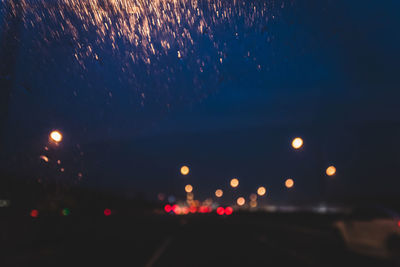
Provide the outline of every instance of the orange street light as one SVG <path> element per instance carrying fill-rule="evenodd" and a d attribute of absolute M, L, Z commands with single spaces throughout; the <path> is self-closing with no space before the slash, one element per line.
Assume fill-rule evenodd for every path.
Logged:
<path fill-rule="evenodd" d="M 223 191 L 221 189 L 217 189 L 215 193 L 216 197 L 220 198 L 221 197 L 223 196 Z"/>
<path fill-rule="evenodd" d="M 336 168 L 333 166 L 329 166 L 326 170 L 326 174 L 329 176 L 334 176 L 336 173 Z"/>
<path fill-rule="evenodd" d="M 292 188 L 294 186 L 294 182 L 293 179 L 287 179 L 285 182 L 285 186 L 288 188 Z"/>
<path fill-rule="evenodd" d="M 236 178 L 232 178 L 234 179 L 231 179 L 230 183 L 231 187 L 236 188 L 239 184 L 239 180 Z"/>
<path fill-rule="evenodd" d="M 243 197 L 239 197 L 237 200 L 237 204 L 240 206 L 243 206 L 245 203 L 245 199 Z"/>
<path fill-rule="evenodd" d="M 298 137 L 297 137 L 293 139 L 292 143 L 292 147 L 295 149 L 300 149 L 303 145 L 304 143 L 302 138 Z"/>
<path fill-rule="evenodd" d="M 185 186 L 185 190 L 187 193 L 191 193 L 193 190 L 193 189 L 192 185 L 189 184 Z"/>
<path fill-rule="evenodd" d="M 50 139 L 55 142 L 57 143 L 61 142 L 63 137 L 61 133 L 59 131 L 55 130 L 51 132 L 50 135 Z"/>
<path fill-rule="evenodd" d="M 188 175 L 190 171 L 188 166 L 182 166 L 180 170 L 181 174 L 184 175 Z"/>
<path fill-rule="evenodd" d="M 259 196 L 264 196 L 266 193 L 266 188 L 262 186 L 258 188 L 257 193 Z"/>

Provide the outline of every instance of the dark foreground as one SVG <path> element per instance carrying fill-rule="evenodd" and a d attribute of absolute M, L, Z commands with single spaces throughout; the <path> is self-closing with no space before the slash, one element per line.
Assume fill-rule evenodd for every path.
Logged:
<path fill-rule="evenodd" d="M 364 266 L 395 266 L 391 263 L 355 254 L 347 251 L 336 232 L 331 226 L 333 218 L 313 215 L 276 215 L 254 214 L 237 214 L 227 217 L 220 217 L 212 215 L 186 216 L 149 216 L 138 218 L 129 218 L 116 216 L 92 218 L 74 217 L 42 217 L 34 219 L 26 217 L 17 219 L 3 218 L 2 224 L 1 261 L 0 266 L 145 266 Z"/>

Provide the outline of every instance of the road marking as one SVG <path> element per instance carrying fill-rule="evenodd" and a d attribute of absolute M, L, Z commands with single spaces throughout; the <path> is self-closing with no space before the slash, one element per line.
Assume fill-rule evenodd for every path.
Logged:
<path fill-rule="evenodd" d="M 172 241 L 172 237 L 170 236 L 168 237 L 167 237 L 161 245 L 154 253 L 150 259 L 146 264 L 145 267 L 152 267 L 164 252 L 168 246 L 169 246 Z"/>

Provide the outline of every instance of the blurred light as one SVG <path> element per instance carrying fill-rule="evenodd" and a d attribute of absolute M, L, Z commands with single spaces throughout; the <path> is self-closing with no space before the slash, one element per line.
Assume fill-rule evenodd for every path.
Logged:
<path fill-rule="evenodd" d="M 159 201 L 163 201 L 165 198 L 165 194 L 161 193 L 160 192 L 157 196 L 157 197 Z"/>
<path fill-rule="evenodd" d="M 184 175 L 188 175 L 189 174 L 189 170 L 190 171 L 188 166 L 182 166 L 180 170 L 181 174 Z"/>
<path fill-rule="evenodd" d="M 294 186 L 294 182 L 293 179 L 287 179 L 285 182 L 285 186 L 288 188 L 292 188 Z"/>
<path fill-rule="evenodd" d="M 43 161 L 48 162 L 49 160 L 47 156 L 43 155 L 40 156 L 40 157 Z"/>
<path fill-rule="evenodd" d="M 60 171 L 63 172 L 66 170 L 63 168 L 61 168 Z"/>
<path fill-rule="evenodd" d="M 237 204 L 240 206 L 243 206 L 245 203 L 245 199 L 243 197 L 239 197 L 237 200 Z"/>
<path fill-rule="evenodd" d="M 187 215 L 189 212 L 189 208 L 185 206 L 181 209 L 183 214 Z"/>
<path fill-rule="evenodd" d="M 61 142 L 63 137 L 61 133 L 59 131 L 55 130 L 56 131 L 52 131 L 50 134 L 50 136 L 51 140 L 57 143 Z"/>
<path fill-rule="evenodd" d="M 177 205 L 176 204 L 172 206 L 172 210 L 175 214 L 179 215 L 181 212 L 181 208 Z"/>
<path fill-rule="evenodd" d="M 254 208 L 257 207 L 257 201 L 250 201 L 250 207 Z"/>
<path fill-rule="evenodd" d="M 31 209 L 30 216 L 33 218 L 37 218 L 39 214 L 38 210 L 34 209 L 32 211 Z"/>
<path fill-rule="evenodd" d="M 333 166 L 329 166 L 326 170 L 326 174 L 329 176 L 334 176 L 336 173 L 336 168 Z"/>
<path fill-rule="evenodd" d="M 400 221 L 397 222 L 399 223 L 397 223 L 400 228 Z"/>
<path fill-rule="evenodd" d="M 218 215 L 223 215 L 225 212 L 224 208 L 222 207 L 218 207 L 216 211 Z"/>
<path fill-rule="evenodd" d="M 298 138 L 293 139 L 292 143 L 292 147 L 295 149 L 300 149 L 303 145 L 303 139 L 299 137 L 296 137 Z"/>
<path fill-rule="evenodd" d="M 239 180 L 235 178 L 233 178 L 230 182 L 231 187 L 236 188 L 239 184 Z"/>
<path fill-rule="evenodd" d="M 172 208 L 171 205 L 168 204 L 164 206 L 165 213 L 166 212 L 168 213 L 171 212 Z"/>
<path fill-rule="evenodd" d="M 258 188 L 257 193 L 259 196 L 264 196 L 266 193 L 266 188 L 261 186 L 261 187 Z"/>
<path fill-rule="evenodd" d="M 71 215 L 70 214 L 70 210 L 66 208 L 65 207 L 62 211 L 62 215 L 65 216 Z"/>
<path fill-rule="evenodd" d="M 168 196 L 168 202 L 171 203 L 175 202 L 176 200 L 176 199 L 173 195 L 169 195 L 171 196 Z"/>
<path fill-rule="evenodd" d="M 191 214 L 192 213 L 196 213 L 197 212 L 197 208 L 194 206 L 190 206 L 189 210 Z"/>
<path fill-rule="evenodd" d="M 189 184 L 185 186 L 185 190 L 187 193 L 191 193 L 193 189 L 192 185 Z"/>
<path fill-rule="evenodd" d="M 57 160 L 57 164 L 61 165 L 59 164 L 61 164 L 61 161 L 59 160 Z"/>
<path fill-rule="evenodd" d="M 189 200 L 193 200 L 194 198 L 194 194 L 192 192 L 188 192 L 190 193 L 187 193 L 187 199 Z"/>
<path fill-rule="evenodd" d="M 0 206 L 1 208 L 10 206 L 10 200 L 0 200 Z"/>
<path fill-rule="evenodd" d="M 231 215 L 233 213 L 233 209 L 230 207 L 226 207 L 225 210 L 225 214 L 227 215 Z"/>
<path fill-rule="evenodd" d="M 223 191 L 221 189 L 217 189 L 215 193 L 216 197 L 222 197 L 223 195 Z"/>
<path fill-rule="evenodd" d="M 257 199 L 257 195 L 253 193 L 254 194 L 251 194 L 249 198 L 250 198 L 251 201 L 255 201 Z"/>
<path fill-rule="evenodd" d="M 105 211 L 103 212 L 105 216 L 110 216 L 112 212 L 111 211 L 111 210 L 107 208 L 103 210 Z"/>

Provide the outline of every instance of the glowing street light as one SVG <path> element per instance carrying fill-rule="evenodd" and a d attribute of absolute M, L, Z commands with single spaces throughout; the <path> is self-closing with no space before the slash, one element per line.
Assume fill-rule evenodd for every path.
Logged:
<path fill-rule="evenodd" d="M 262 186 L 257 189 L 257 194 L 260 196 L 264 196 L 266 193 L 266 188 Z"/>
<path fill-rule="evenodd" d="M 239 197 L 237 200 L 237 204 L 240 206 L 243 206 L 245 203 L 245 199 L 243 197 Z"/>
<path fill-rule="evenodd" d="M 326 174 L 329 176 L 334 176 L 336 173 L 336 168 L 333 166 L 329 166 L 326 170 Z"/>
<path fill-rule="evenodd" d="M 180 170 L 181 174 L 185 176 L 189 174 L 190 171 L 188 166 L 182 166 Z"/>
<path fill-rule="evenodd" d="M 221 189 L 217 189 L 215 192 L 215 196 L 219 198 L 223 196 L 223 191 Z"/>
<path fill-rule="evenodd" d="M 294 182 L 293 179 L 287 179 L 285 182 L 285 186 L 288 188 L 292 188 L 294 186 Z"/>
<path fill-rule="evenodd" d="M 185 190 L 187 193 L 191 193 L 193 189 L 192 185 L 189 184 L 185 186 Z"/>
<path fill-rule="evenodd" d="M 55 130 L 51 132 L 50 135 L 50 139 L 55 142 L 57 143 L 61 142 L 63 137 L 61 133 L 59 131 Z"/>
<path fill-rule="evenodd" d="M 302 138 L 298 137 L 297 137 L 293 139 L 292 143 L 292 147 L 295 149 L 299 149 L 303 146 L 303 142 L 304 143 Z"/>
<path fill-rule="evenodd" d="M 234 179 L 231 179 L 230 183 L 231 187 L 236 188 L 239 184 L 239 180 L 236 178 L 232 178 Z"/>

